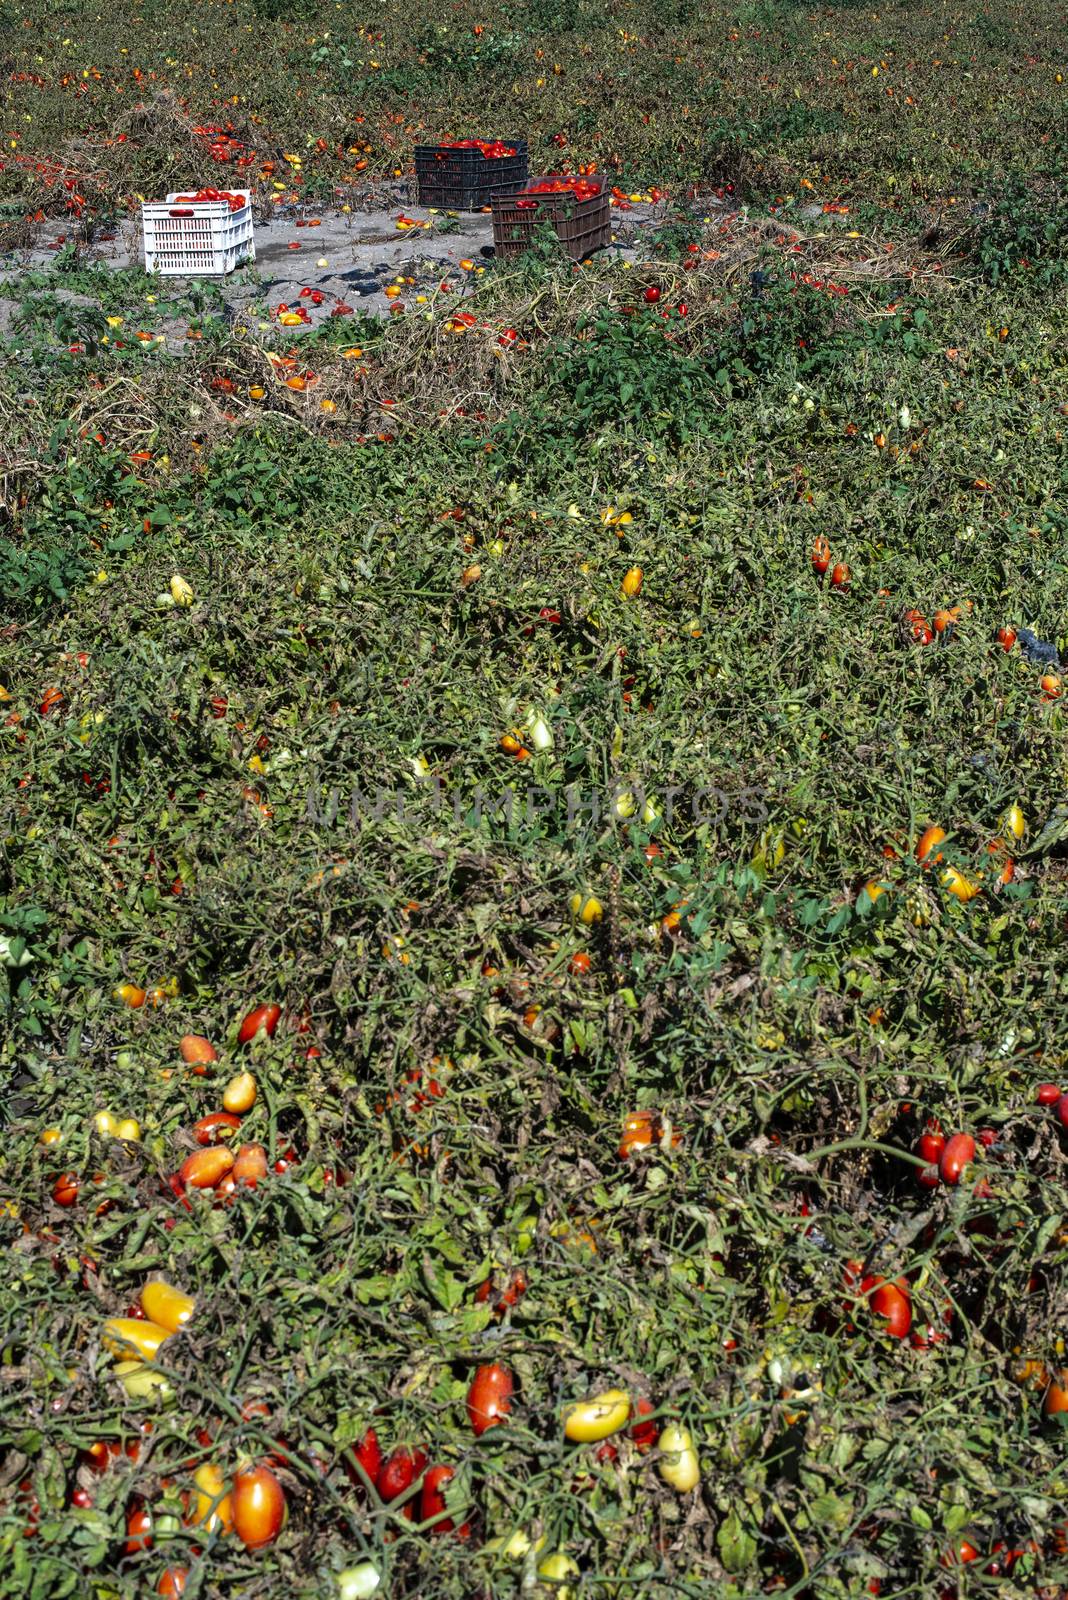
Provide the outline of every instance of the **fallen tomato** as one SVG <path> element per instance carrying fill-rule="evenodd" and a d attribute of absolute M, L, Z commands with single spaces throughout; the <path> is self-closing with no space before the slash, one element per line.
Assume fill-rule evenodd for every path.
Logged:
<path fill-rule="evenodd" d="M 140 1298 L 145 1317 L 151 1322 L 173 1333 L 179 1332 L 193 1316 L 197 1304 L 193 1297 L 162 1280 L 153 1280 L 143 1286 Z"/>
<path fill-rule="evenodd" d="M 145 1318 L 120 1317 L 108 1319 L 104 1324 L 102 1343 L 111 1353 L 122 1358 L 134 1358 L 150 1361 L 154 1359 L 163 1343 L 171 1336 L 172 1330 Z"/>

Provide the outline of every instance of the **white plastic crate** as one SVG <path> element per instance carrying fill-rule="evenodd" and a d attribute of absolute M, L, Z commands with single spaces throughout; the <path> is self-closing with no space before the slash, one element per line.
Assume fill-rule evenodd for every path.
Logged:
<path fill-rule="evenodd" d="M 171 192 L 165 202 L 145 202 L 142 207 L 142 214 L 146 271 L 173 276 L 223 276 L 233 271 L 241 263 L 255 261 L 254 233 L 249 190 L 233 190 L 245 201 L 240 209 L 232 211 L 226 200 L 180 201 L 180 191 Z"/>

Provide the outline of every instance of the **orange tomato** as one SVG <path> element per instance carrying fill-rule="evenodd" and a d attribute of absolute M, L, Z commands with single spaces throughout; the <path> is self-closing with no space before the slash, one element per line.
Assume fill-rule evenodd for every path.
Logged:
<path fill-rule="evenodd" d="M 831 587 L 842 592 L 848 591 L 851 579 L 851 571 L 849 565 L 843 561 L 835 564 L 831 572 Z"/>
<path fill-rule="evenodd" d="M 234 1167 L 235 1157 L 227 1147 L 215 1145 L 199 1150 L 187 1157 L 179 1170 L 179 1177 L 185 1186 L 200 1189 L 213 1187 Z"/>
<path fill-rule="evenodd" d="M 946 837 L 945 831 L 937 825 L 931 825 L 923 831 L 917 844 L 915 854 L 918 861 L 927 865 L 932 864 L 931 853 Z M 932 858 L 934 864 L 940 863 L 943 859 L 940 852 Z"/>
<path fill-rule="evenodd" d="M 125 983 L 118 986 L 113 992 L 113 997 L 131 1009 L 139 1009 L 145 1004 L 146 996 L 146 991 L 138 986 L 129 983 Z"/>
<path fill-rule="evenodd" d="M 822 576 L 827 570 L 831 561 L 831 549 L 826 536 L 820 535 L 814 541 L 811 558 L 813 567 L 816 573 Z"/>
<path fill-rule="evenodd" d="M 180 1050 L 183 1061 L 187 1064 L 209 1064 L 218 1060 L 218 1053 L 215 1048 L 206 1037 L 188 1034 L 182 1037 L 180 1041 Z"/>
<path fill-rule="evenodd" d="M 1060 1369 L 1050 1379 L 1043 1398 L 1043 1414 L 1048 1417 L 1068 1412 L 1068 1369 Z"/>
<path fill-rule="evenodd" d="M 189 1567 L 173 1565 L 164 1569 L 158 1581 L 155 1592 L 166 1600 L 176 1600 L 185 1593 L 190 1571 Z"/>
<path fill-rule="evenodd" d="M 235 1185 L 255 1189 L 258 1183 L 266 1178 L 268 1168 L 266 1151 L 261 1144 L 247 1144 L 241 1146 L 232 1169 L 232 1175 Z"/>
<path fill-rule="evenodd" d="M 277 1537 L 285 1521 L 286 1509 L 285 1495 L 277 1478 L 266 1466 L 259 1465 L 238 1472 L 234 1480 L 232 1500 L 234 1530 L 247 1549 L 260 1549 L 273 1542 Z"/>

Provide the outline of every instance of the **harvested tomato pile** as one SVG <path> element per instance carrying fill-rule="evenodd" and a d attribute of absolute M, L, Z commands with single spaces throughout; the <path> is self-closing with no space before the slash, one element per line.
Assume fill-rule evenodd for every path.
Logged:
<path fill-rule="evenodd" d="M 247 203 L 246 197 L 239 194 L 208 187 L 200 189 L 194 194 L 189 195 L 181 194 L 175 196 L 174 204 L 193 204 L 207 202 L 226 202 L 231 212 L 240 211 Z"/>
<path fill-rule="evenodd" d="M 602 191 L 602 183 L 583 177 L 574 177 L 561 175 L 541 179 L 529 184 L 518 193 L 518 199 L 527 196 L 564 193 L 573 193 L 582 201 L 598 196 Z"/>
<path fill-rule="evenodd" d="M 441 140 L 441 151 L 477 149 L 487 159 L 496 159 L 513 156 L 517 153 L 515 147 L 507 145 L 502 140 L 486 141 L 470 139 L 466 140 Z M 437 159 L 446 159 L 446 155 L 442 152 Z"/>

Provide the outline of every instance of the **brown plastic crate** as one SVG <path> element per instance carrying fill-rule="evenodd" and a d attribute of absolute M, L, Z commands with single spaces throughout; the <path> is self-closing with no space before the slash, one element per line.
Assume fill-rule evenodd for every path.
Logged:
<path fill-rule="evenodd" d="M 535 231 L 547 224 L 552 225 L 564 251 L 572 260 L 580 260 L 611 242 L 611 197 L 607 185 L 602 183 L 599 193 L 583 201 L 568 191 L 521 196 L 514 194 L 493 198 L 492 205 L 495 255 L 500 259 L 512 258 L 531 247 Z M 516 205 L 519 198 L 534 201 L 533 205 Z M 567 176 L 549 173 L 546 177 Z"/>
<path fill-rule="evenodd" d="M 423 206 L 465 211 L 483 210 L 495 196 L 510 194 L 522 188 L 528 179 L 527 140 L 507 138 L 503 142 L 514 149 L 514 155 L 488 158 L 478 149 L 460 149 L 439 145 L 420 145 L 415 148 L 415 159 L 418 203 Z"/>

